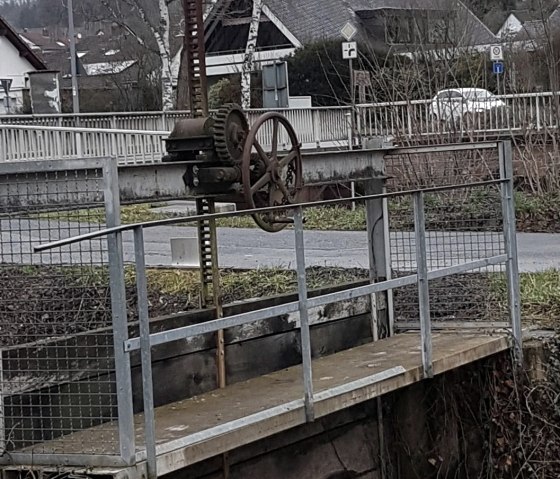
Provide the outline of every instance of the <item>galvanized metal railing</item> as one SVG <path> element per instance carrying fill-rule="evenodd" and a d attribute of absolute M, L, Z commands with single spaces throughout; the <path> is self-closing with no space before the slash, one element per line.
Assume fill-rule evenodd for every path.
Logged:
<path fill-rule="evenodd" d="M 0 125 L 0 161 L 57 160 L 75 158 L 115 157 L 120 165 L 140 165 L 160 162 L 165 153 L 164 139 L 168 136 L 170 132 L 160 131 L 138 130 L 119 130 L 103 128 L 76 128 L 11 125 Z"/>
<path fill-rule="evenodd" d="M 503 95 L 496 97 L 505 103 L 505 107 L 473 110 L 462 104 L 453 106 L 453 111 L 436 112 L 431 99 L 367 104 L 357 105 L 353 116 L 351 107 L 278 109 L 294 127 L 303 149 L 324 148 L 347 148 L 355 136 L 395 137 L 399 141 L 412 142 L 427 136 L 444 138 L 448 135 L 477 138 L 512 133 L 522 134 L 535 132 L 554 134 L 559 123 L 560 109 L 560 97 L 558 93 L 541 93 Z M 189 111 L 170 112 L 145 112 L 105 114 L 0 116 L 0 161 L 16 161 L 32 159 L 54 159 L 111 156 L 117 157 L 121 165 L 159 162 L 165 153 L 164 139 L 172 129 L 176 121 L 189 116 Z M 253 109 L 246 111 L 250 125 L 268 109 Z M 260 133 L 264 145 L 271 142 L 272 132 L 265 129 Z M 280 138 L 280 143 L 288 143 L 288 138 Z"/>
<path fill-rule="evenodd" d="M 120 165 L 140 165 L 160 162 L 166 151 L 164 140 L 170 133 L 176 120 L 188 116 L 178 113 L 162 117 L 150 116 L 143 117 L 137 115 L 130 117 L 130 121 L 113 121 L 115 117 L 110 118 L 112 124 L 116 124 L 116 128 L 105 126 L 106 119 L 102 117 L 98 122 L 93 116 L 91 121 L 83 123 L 96 127 L 38 126 L 26 124 L 0 124 L 0 161 L 52 160 L 74 158 L 115 157 Z M 349 109 L 333 109 L 310 109 L 282 110 L 298 133 L 303 149 L 312 149 L 324 147 L 333 148 L 348 148 Z M 266 127 L 258 134 L 262 144 L 267 145 L 272 143 L 272 127 Z M 253 110 L 248 112 L 248 118 L 251 125 L 265 110 Z M 283 129 L 278 144 L 289 144 L 289 139 Z M 119 125 L 132 125 L 136 129 L 118 129 Z M 168 130 L 154 128 L 162 121 Z"/>
<path fill-rule="evenodd" d="M 401 276 L 332 293 L 309 298 L 307 291 L 303 216 L 306 209 L 321 206 L 342 205 L 356 200 L 349 198 L 248 211 L 221 213 L 210 215 L 215 221 L 222 218 L 290 209 L 294 212 L 293 234 L 295 239 L 298 299 L 289 303 L 161 332 L 150 333 L 147 293 L 146 265 L 144 247 L 144 230 L 175 224 L 194 223 L 209 216 L 197 216 L 160 220 L 113 227 L 36 246 L 35 252 L 51 250 L 106 236 L 109 241 L 113 324 L 116 344 L 124 354 L 116 364 L 118 378 L 130 376 L 129 354 L 140 350 L 142 362 L 145 449 L 136 454 L 134 419 L 132 405 L 132 391 L 126 389 L 130 383 L 119 384 L 119 419 L 120 457 L 117 461 L 129 465 L 146 459 L 150 477 L 156 474 L 157 456 L 173 450 L 180 444 L 156 444 L 152 375 L 151 347 L 259 321 L 265 321 L 280 315 L 299 312 L 303 384 L 302 399 L 293 404 L 262 412 L 232 424 L 228 423 L 182 438 L 180 446 L 213 437 L 271 415 L 284 413 L 287 407 L 304 407 L 307 421 L 314 418 L 314 402 L 331 394 L 341 393 L 338 389 L 314 393 L 312 378 L 311 344 L 308 311 L 319 306 L 417 285 L 422 363 L 425 377 L 433 377 L 430 288 L 433 281 L 498 265 L 505 266 L 508 295 L 508 312 L 517 359 L 522 359 L 522 341 L 511 155 L 511 146 L 508 141 L 485 145 L 489 148 L 497 147 L 500 166 L 499 179 L 365 196 L 359 199 L 363 202 L 412 198 L 416 269 Z M 503 251 L 444 267 L 431 268 L 427 257 L 426 196 L 447 191 L 462 191 L 483 187 L 496 187 L 500 189 L 503 220 Z M 125 305 L 124 261 L 121 244 L 122 234 L 130 230 L 134 235 L 136 279 L 140 332 L 138 337 L 128 338 Z M 40 453 L 31 456 L 34 464 L 42 464 L 54 461 L 69 463 L 78 459 L 60 454 L 44 457 Z M 370 380 L 375 381 L 403 373 L 398 367 Z M 25 453 L 14 452 L 9 455 L 19 461 L 26 458 Z M 348 384 L 340 387 L 350 390 L 356 386 Z M 96 465 L 94 460 L 85 465 Z"/>
<path fill-rule="evenodd" d="M 472 108 L 463 104 L 446 105 L 444 100 L 439 106 L 431 99 L 365 104 L 356 106 L 357 129 L 361 134 L 372 136 L 393 136 L 401 138 L 411 138 L 424 136 L 457 133 L 468 136 L 470 134 L 531 131 L 538 132 L 553 130 L 558 126 L 560 113 L 559 107 L 560 93 L 548 92 L 544 93 L 532 93 L 499 95 L 487 101 L 481 101 L 478 108 Z M 502 101 L 506 106 L 494 109 L 491 104 L 496 99 Z M 441 111 L 447 108 L 454 111 Z"/>
<path fill-rule="evenodd" d="M 530 130 L 539 131 L 555 128 L 558 123 L 560 92 L 499 94 L 497 98 L 505 103 L 507 108 L 503 112 L 490 109 L 479 111 L 474 119 L 463 119 L 464 114 L 471 114 L 473 111 L 464 111 L 451 122 L 436 117 L 431 110 L 432 99 L 380 102 L 358 105 L 355 112 L 357 133 L 364 135 L 389 135 L 401 137 L 411 137 L 421 135 L 447 133 L 463 128 L 466 133 L 485 131 L 517 131 Z M 0 115 L 0 124 L 58 127 L 65 128 L 85 128 L 121 130 L 170 131 L 177 120 L 189 117 L 189 111 L 171 111 L 167 112 L 129 112 L 40 115 Z M 277 110 L 288 118 L 300 136 L 302 143 L 307 145 L 347 141 L 349 122 L 347 117 L 353 110 L 348 106 L 285 109 Z M 269 109 L 248 109 L 247 114 L 251 123 Z"/>

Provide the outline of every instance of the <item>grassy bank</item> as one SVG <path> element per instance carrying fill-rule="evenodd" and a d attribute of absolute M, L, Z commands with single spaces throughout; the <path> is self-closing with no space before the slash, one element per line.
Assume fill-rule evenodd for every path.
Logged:
<path fill-rule="evenodd" d="M 0 343 L 7 345 L 33 341 L 42 338 L 91 330 L 111 324 L 111 312 L 107 270 L 103 268 L 56 267 L 48 266 L 5 266 L 0 269 L 0 324 L 3 333 L 0 337 Z M 473 273 L 444 278 L 431 283 L 432 303 L 432 319 L 437 321 L 456 320 L 499 320 L 499 316 L 505 319 L 507 310 L 507 291 L 503 275 Z M 199 306 L 200 283 L 198 271 L 170 269 L 149 269 L 148 274 L 148 287 L 150 315 L 154 317 L 195 309 Z M 220 276 L 224 304 L 255 298 L 270 297 L 297 291 L 297 277 L 294 271 L 277 268 L 265 268 L 249 271 L 221 271 Z M 553 270 L 540 273 L 521 274 L 521 294 L 523 321 L 556 328 L 560 320 L 560 271 Z M 308 288 L 313 289 L 338 285 L 368 278 L 367 271 L 356 269 L 349 270 L 337 268 L 308 268 Z M 412 286 L 396 290 L 394 303 L 398 319 L 408 321 L 417 319 L 417 288 Z M 125 276 L 128 315 L 131 320 L 136 319 L 136 294 L 134 269 L 127 267 Z"/>
<path fill-rule="evenodd" d="M 468 197 L 449 200 L 447 197 L 427 194 L 425 198 L 427 224 L 429 228 L 440 228 L 452 223 L 454 229 L 462 228 L 469 230 L 499 227 L 497 221 L 501 213 L 499 209 L 500 196 L 496 191 L 474 191 Z M 560 196 L 554 195 L 536 196 L 518 192 L 515 197 L 518 230 L 524 232 L 547 232 L 556 233 L 560 232 Z M 306 228 L 312 230 L 363 231 L 366 227 L 365 208 L 359 203 L 355 210 L 340 206 L 311 208 L 305 210 Z M 121 222 L 125 224 L 172 218 L 173 214 L 157 212 L 154 208 L 161 204 L 150 204 L 128 205 L 122 207 Z M 389 201 L 392 229 L 409 229 L 413 228 L 412 205 L 410 197 L 403 197 Z M 66 211 L 41 214 L 40 218 L 53 218 L 73 222 L 104 223 L 104 211 L 100 209 L 79 210 Z M 218 227 L 251 228 L 257 227 L 250 216 L 218 219 Z"/>

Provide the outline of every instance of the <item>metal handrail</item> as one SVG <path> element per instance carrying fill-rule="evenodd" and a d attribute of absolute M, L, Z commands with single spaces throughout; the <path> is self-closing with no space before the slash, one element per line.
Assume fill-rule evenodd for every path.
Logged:
<path fill-rule="evenodd" d="M 60 247 L 117 233 L 143 228 L 147 228 L 177 224 L 192 223 L 203 220 L 212 220 L 266 213 L 292 210 L 298 208 L 304 209 L 323 206 L 327 206 L 379 199 L 385 199 L 412 195 L 416 193 L 430 193 L 502 184 L 510 180 L 506 178 L 479 182 L 474 182 L 462 184 L 401 191 L 355 197 L 300 203 L 270 207 L 216 213 L 212 214 L 178 217 L 134 223 L 103 229 L 81 235 L 38 245 L 33 247 L 35 252 L 41 252 Z"/>
<path fill-rule="evenodd" d="M 482 144 L 462 144 L 439 147 L 437 151 L 453 151 L 460 149 L 498 148 L 500 164 L 500 179 L 368 195 L 357 198 L 343 198 L 248 210 L 164 219 L 117 226 L 36 246 L 32 250 L 39 252 L 95 238 L 108 236 L 109 251 L 117 252 L 109 261 L 110 267 L 111 289 L 116 291 L 115 302 L 122 310 L 117 311 L 113 325 L 122 328 L 116 336 L 115 347 L 126 359 L 134 351 L 139 351 L 141 357 L 144 410 L 144 430 L 145 450 L 136 454 L 136 460 L 145 460 L 154 468 L 158 454 L 162 454 L 177 443 L 158 445 L 155 438 L 151 347 L 258 321 L 267 320 L 286 314 L 299 313 L 303 383 L 303 400 L 297 400 L 297 408 L 304 408 L 306 420 L 314 418 L 314 403 L 321 400 L 324 394 L 340 394 L 336 388 L 314 394 L 312 377 L 309 309 L 417 284 L 419 297 L 421 354 L 424 376 L 430 377 L 434 375 L 431 338 L 431 325 L 428 282 L 444 277 L 504 264 L 507 276 L 513 337 L 520 358 L 521 331 L 518 304 L 517 261 L 515 251 L 515 222 L 513 208 L 513 175 L 511 165 L 511 144 L 507 142 L 487 142 Z M 148 228 L 280 211 L 294 210 L 294 225 L 298 290 L 297 300 L 283 304 L 160 332 L 150 332 L 144 238 L 144 228 Z M 383 200 L 411 195 L 413 201 L 416 266 L 404 276 L 393 278 L 388 275 L 385 281 L 367 283 L 309 298 L 307 292 L 303 215 L 304 209 L 332 205 L 342 205 L 357 201 Z M 426 253 L 426 229 L 424 195 L 432 193 L 492 186 L 500 186 L 503 218 L 504 249 L 499 251 L 489 252 L 491 256 L 466 258 L 459 264 L 430 270 Z M 123 269 L 124 261 L 118 246 L 122 239 L 119 233 L 133 230 L 139 329 L 138 337 L 130 338 L 127 333 L 126 295 Z M 121 445 L 121 457 L 126 457 L 122 451 L 134 450 L 133 415 L 131 405 L 119 418 L 119 438 L 131 438 Z M 181 439 L 181 444 L 213 437 L 222 431 L 210 428 Z M 434 146 L 389 149 L 388 154 L 413 154 L 433 150 Z M 118 186 L 114 183 L 111 192 L 118 199 Z M 132 403 L 129 396 L 123 400 L 123 409 Z M 121 359 L 120 367 L 124 369 L 127 363 Z M 242 423 L 257 418 L 241 418 Z M 238 427 L 227 422 L 223 427 Z M 402 368 L 390 374 L 402 374 Z M 379 381 L 384 379 L 377 377 L 371 381 Z"/>
<path fill-rule="evenodd" d="M 133 130 L 121 129 L 99 128 L 75 127 L 51 126 L 42 126 L 19 124 L 0 124 L 0 130 L 7 130 L 11 129 L 15 130 L 36 131 L 58 131 L 72 133 L 93 133 L 116 134 L 132 134 L 145 135 L 166 136 L 170 134 L 170 131 L 158 130 Z"/>

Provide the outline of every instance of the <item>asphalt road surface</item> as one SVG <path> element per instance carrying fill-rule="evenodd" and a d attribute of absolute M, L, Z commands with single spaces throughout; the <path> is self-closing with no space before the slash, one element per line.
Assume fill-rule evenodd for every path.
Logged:
<path fill-rule="evenodd" d="M 75 245 L 39 255 L 32 253 L 32 248 L 38 244 L 88 232 L 89 225 L 40 220 L 1 220 L 0 225 L 0 258 L 2 263 L 54 263 L 69 263 L 78 264 L 97 263 L 105 247 L 100 240 L 95 240 L 81 246 Z M 294 233 L 288 229 L 276 234 L 270 234 L 257 229 L 240 229 L 220 228 L 218 235 L 220 267 L 247 269 L 263 267 L 295 268 Z M 368 265 L 366 233 L 360 232 L 305 231 L 306 266 L 330 266 L 365 269 Z M 503 253 L 501 246 L 501 235 L 490 233 L 429 233 L 427 234 L 428 246 L 428 257 L 432 259 L 432 267 L 443 267 Z M 519 233 L 518 246 L 520 272 L 532 272 L 555 268 L 560 269 L 560 234 L 545 234 Z M 196 230 L 190 227 L 176 226 L 167 226 L 145 230 L 146 263 L 150 266 L 171 266 L 171 238 L 195 237 Z M 393 263 L 404 269 L 414 255 L 413 237 L 411 233 L 394 233 L 391 238 L 394 244 Z M 126 261 L 132 261 L 134 252 L 132 234 L 125 233 L 123 249 Z"/>

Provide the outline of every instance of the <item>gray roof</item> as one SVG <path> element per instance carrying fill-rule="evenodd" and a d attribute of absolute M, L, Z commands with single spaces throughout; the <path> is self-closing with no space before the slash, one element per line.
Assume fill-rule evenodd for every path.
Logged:
<path fill-rule="evenodd" d="M 444 10 L 449 8 L 449 0 L 348 0 L 352 8 L 356 11 L 367 11 L 392 9 L 433 10 Z"/>
<path fill-rule="evenodd" d="M 348 21 L 360 26 L 360 13 L 397 9 L 430 10 L 450 10 L 450 0 L 265 0 L 264 2 L 297 39 L 303 43 L 314 40 L 325 39 L 336 39 L 341 38 L 340 30 Z M 456 33 L 456 41 L 458 45 L 482 45 L 491 44 L 497 41 L 495 36 L 460 0 L 456 4 L 459 17 L 457 23 L 461 27 Z"/>
<path fill-rule="evenodd" d="M 347 22 L 357 23 L 356 15 L 347 0 L 265 0 L 265 3 L 270 9 L 301 43 L 313 40 L 337 38 L 341 37 L 340 31 Z"/>
<path fill-rule="evenodd" d="M 520 31 L 514 36 L 514 41 L 519 41 L 536 40 L 541 39 L 545 34 L 545 22 L 541 20 L 531 20 L 524 23 Z"/>
<path fill-rule="evenodd" d="M 513 10 L 509 13 L 512 14 L 522 23 L 523 23 L 534 20 L 538 20 L 539 16 L 537 12 L 535 12 L 528 10 Z"/>
<path fill-rule="evenodd" d="M 560 6 L 553 11 L 548 20 L 550 28 L 556 31 L 560 30 Z"/>

